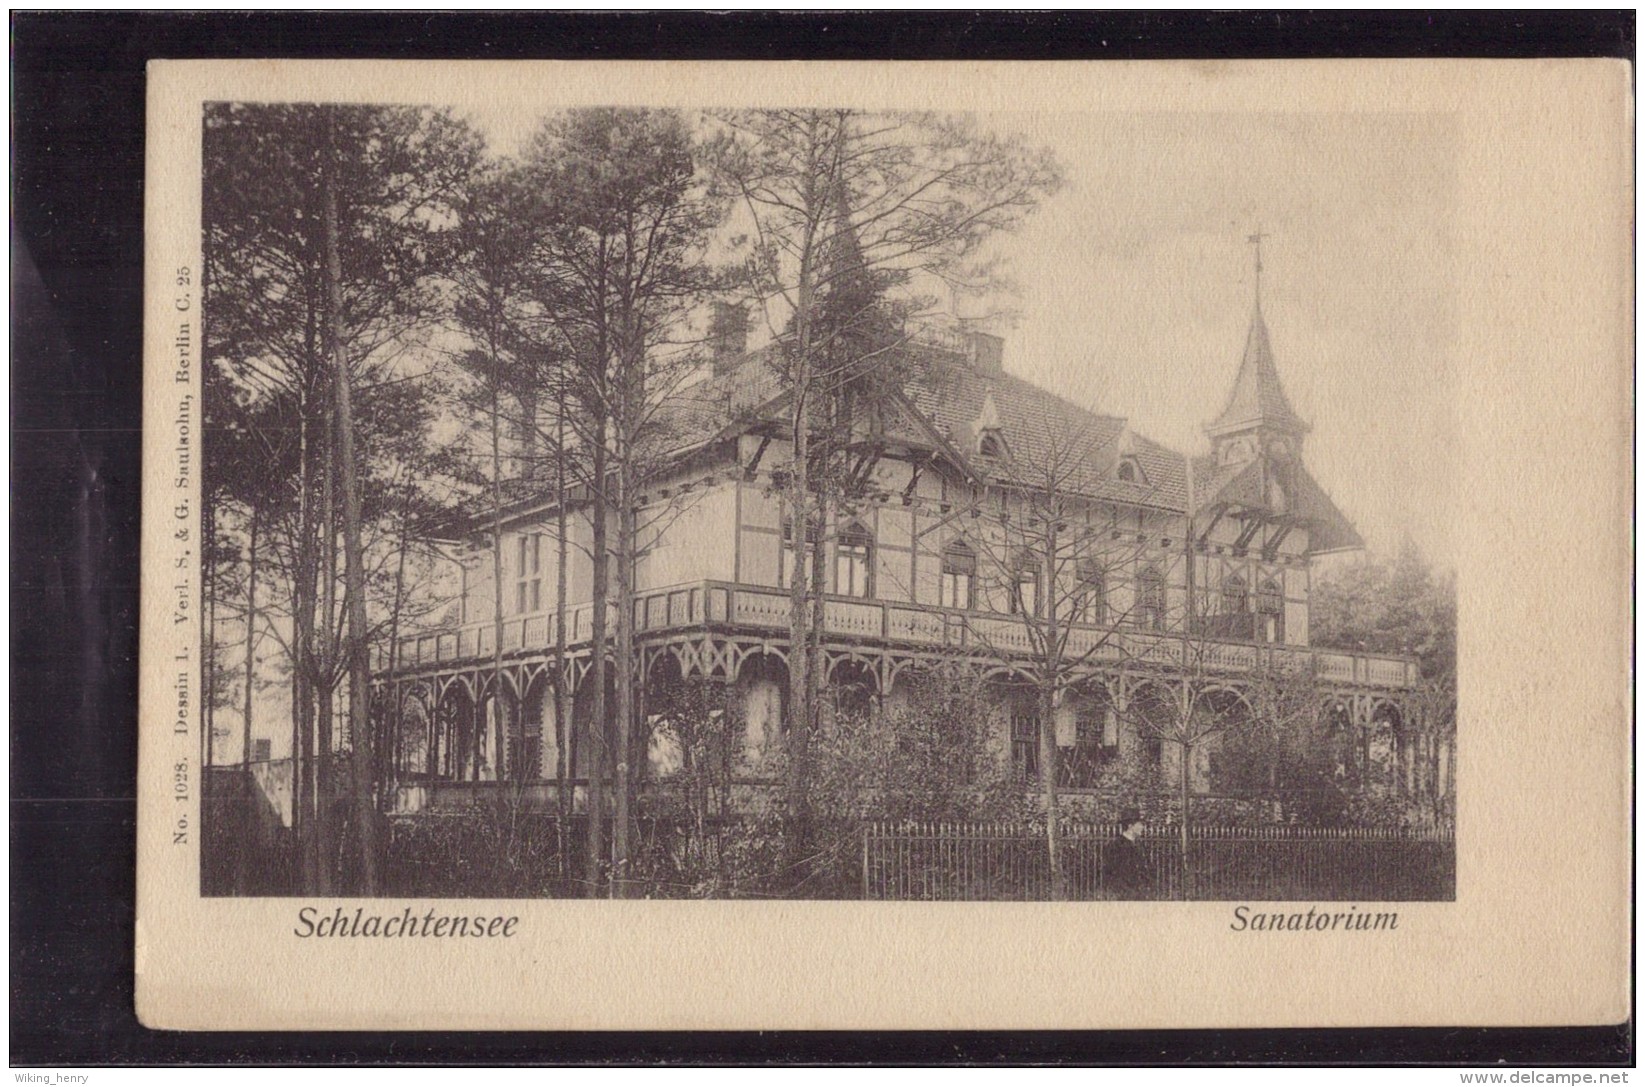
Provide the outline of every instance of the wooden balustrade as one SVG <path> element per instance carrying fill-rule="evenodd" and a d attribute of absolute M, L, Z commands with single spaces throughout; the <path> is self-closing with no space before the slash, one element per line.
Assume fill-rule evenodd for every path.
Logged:
<path fill-rule="evenodd" d="M 1095 661 L 1133 660 L 1179 668 L 1198 653 L 1198 663 L 1212 670 L 1239 673 L 1267 666 L 1286 674 L 1305 668 L 1311 659 L 1325 681 L 1405 688 L 1418 680 L 1414 661 L 1332 651 L 1205 638 L 1188 641 L 1174 633 L 1075 627 L 1070 633 L 1067 654 Z M 969 648 L 976 651 L 1021 654 L 1033 652 L 1033 640 L 1020 619 L 904 602 L 829 598 L 824 615 L 828 635 L 928 647 Z M 635 604 L 635 631 L 652 632 L 716 624 L 782 632 L 790 622 L 791 599 L 784 590 L 719 582 L 700 582 L 666 587 L 642 594 Z M 496 624 L 486 620 L 449 631 L 407 635 L 400 639 L 399 666 L 409 667 L 486 657 L 496 652 Z M 504 653 L 552 647 L 559 632 L 554 614 L 506 618 L 502 628 Z M 565 645 L 586 644 L 592 633 L 592 606 L 586 604 L 567 609 Z"/>

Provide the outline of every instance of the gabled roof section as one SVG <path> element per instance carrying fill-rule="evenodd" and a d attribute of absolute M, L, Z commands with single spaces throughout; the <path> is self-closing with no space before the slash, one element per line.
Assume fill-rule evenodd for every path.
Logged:
<path fill-rule="evenodd" d="M 904 389 L 909 401 L 928 419 L 934 429 L 956 447 L 974 448 L 974 427 L 990 401 L 1010 458 L 989 472 L 994 480 L 1028 484 L 1054 466 L 1070 490 L 1082 495 L 1171 510 L 1183 510 L 1187 498 L 1183 457 L 1132 432 L 1128 454 L 1134 457 L 1144 479 L 1133 483 L 1118 479 L 1115 471 L 1127 427 L 1124 418 L 1092 412 L 1008 373 L 982 373 L 964 364 L 935 362 Z"/>
<path fill-rule="evenodd" d="M 1309 428 L 1291 407 L 1279 379 L 1268 332 L 1259 304 L 1255 305 L 1243 357 L 1227 403 L 1220 415 L 1206 427 L 1208 433 L 1215 435 L 1264 426 L 1294 434 L 1304 434 Z"/>
<path fill-rule="evenodd" d="M 1360 549 L 1364 547 L 1364 540 L 1332 500 L 1300 463 L 1292 462 L 1289 470 L 1281 481 L 1282 486 L 1289 484 L 1288 491 L 1293 508 L 1298 516 L 1307 522 L 1310 535 L 1310 552 L 1316 554 L 1333 551 Z"/>
<path fill-rule="evenodd" d="M 1220 465 L 1214 455 L 1194 458 L 1195 510 L 1203 510 L 1218 504 L 1259 507 L 1264 503 L 1263 478 L 1263 467 L 1260 459 Z"/>
<path fill-rule="evenodd" d="M 1286 492 L 1288 507 L 1285 512 L 1308 527 L 1311 553 L 1362 548 L 1363 540 L 1347 518 L 1301 464 L 1295 460 L 1278 463 L 1262 457 L 1238 464 L 1218 465 L 1213 457 L 1199 457 L 1194 460 L 1196 509 L 1202 511 L 1219 505 L 1260 509 L 1269 507 L 1268 481 L 1271 477 Z"/>

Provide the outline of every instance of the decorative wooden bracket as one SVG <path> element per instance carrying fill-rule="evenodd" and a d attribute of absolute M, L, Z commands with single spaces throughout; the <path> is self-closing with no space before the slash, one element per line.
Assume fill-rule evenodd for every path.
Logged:
<path fill-rule="evenodd" d="M 912 461 L 912 469 L 909 482 L 902 492 L 902 500 L 904 505 L 911 504 L 914 491 L 920 480 L 925 463 L 924 458 L 919 458 Z"/>
<path fill-rule="evenodd" d="M 1272 562 L 1277 556 L 1278 548 L 1296 525 L 1295 519 L 1287 519 L 1280 523 L 1278 531 L 1266 541 L 1262 549 L 1262 560 Z"/>
<path fill-rule="evenodd" d="M 744 479 L 751 481 L 756 478 L 757 470 L 764 453 L 772 440 L 770 435 L 763 437 L 748 465 L 744 469 Z"/>
<path fill-rule="evenodd" d="M 1226 504 L 1219 504 L 1215 509 L 1215 515 L 1210 524 L 1206 526 L 1204 530 L 1198 534 L 1197 541 L 1198 545 L 1202 547 L 1206 544 L 1212 531 L 1219 525 L 1227 510 Z"/>

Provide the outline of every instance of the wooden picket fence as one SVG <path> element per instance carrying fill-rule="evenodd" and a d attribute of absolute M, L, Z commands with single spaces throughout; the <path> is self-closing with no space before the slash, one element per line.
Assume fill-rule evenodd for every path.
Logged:
<path fill-rule="evenodd" d="M 1231 901 L 1334 900 L 1386 901 L 1451 900 L 1455 898 L 1455 844 L 1450 831 L 1373 828 L 1241 827 L 1190 827 L 1188 886 L 1183 886 L 1180 831 L 1173 827 L 1147 827 L 1138 841 L 1153 873 L 1152 886 L 1134 897 Z M 1049 860 L 1044 828 L 1002 823 L 872 823 L 864 826 L 861 845 L 863 898 L 889 900 L 1036 900 L 1052 898 Z M 1084 901 L 1119 897 L 1104 886 L 1103 854 L 1120 832 L 1115 825 L 1074 823 L 1062 830 L 1062 864 L 1068 897 Z"/>

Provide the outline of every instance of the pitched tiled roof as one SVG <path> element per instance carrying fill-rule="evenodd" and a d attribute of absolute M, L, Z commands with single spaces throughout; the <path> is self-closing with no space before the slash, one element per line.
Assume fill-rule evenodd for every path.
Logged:
<path fill-rule="evenodd" d="M 762 409 L 783 394 L 783 384 L 770 363 L 772 348 L 764 348 L 745 355 L 732 367 L 681 389 L 663 404 L 654 419 L 654 440 L 659 447 L 669 450 L 682 450 L 694 447 L 739 423 L 752 423 Z"/>
<path fill-rule="evenodd" d="M 1308 428 L 1291 407 L 1279 379 L 1267 328 L 1259 306 L 1254 312 L 1243 357 L 1228 401 L 1222 412 L 1206 429 L 1213 433 L 1260 424 L 1295 433 L 1305 432 Z"/>
<path fill-rule="evenodd" d="M 1069 488 L 1084 495 L 1181 511 L 1186 497 L 1183 457 L 1131 432 L 1128 450 L 1141 474 L 1136 482 L 1121 481 L 1115 474 L 1128 428 L 1122 418 L 1092 412 L 1006 372 L 980 372 L 965 364 L 932 361 L 904 393 L 947 441 L 968 456 L 973 467 L 986 476 L 1029 484 L 1053 471 L 1066 478 Z M 1007 453 L 999 464 L 976 456 L 976 425 L 991 400 Z"/>
<path fill-rule="evenodd" d="M 1177 512 L 1188 509 L 1186 458 L 1129 430 L 1124 419 L 1086 409 L 1009 373 L 970 364 L 955 352 L 923 352 L 903 389 L 903 400 L 920 418 L 902 421 L 910 431 L 928 432 L 931 441 L 910 440 L 959 459 L 963 467 L 983 478 L 1030 483 L 1055 463 L 1066 487 L 1083 495 Z M 719 373 L 681 390 L 658 413 L 654 439 L 660 449 L 681 453 L 780 418 L 784 384 L 771 366 L 771 346 L 749 353 Z M 1251 397 L 1260 409 L 1304 429 L 1283 397 L 1259 312 L 1255 320 L 1235 392 L 1217 427 Z M 1204 509 L 1218 501 L 1259 507 L 1265 503 L 1265 459 L 1220 466 L 1212 456 L 1194 458 L 1195 508 Z M 1282 479 L 1295 511 L 1312 522 L 1317 549 L 1358 546 L 1358 538 L 1351 525 L 1303 468 L 1293 462 Z M 978 452 L 978 423 L 996 423 L 1006 451 L 1001 458 L 983 457 Z M 543 483 L 509 487 L 508 504 L 518 510 L 541 502 Z M 1120 459 L 1131 458 L 1141 477 L 1132 482 L 1118 478 Z"/>
<path fill-rule="evenodd" d="M 1184 509 L 1186 491 L 1182 456 L 1127 430 L 1124 419 L 1092 412 L 1008 373 L 975 368 L 950 352 L 921 352 L 902 391 L 905 400 L 922 418 L 911 422 L 916 431 L 929 427 L 929 446 L 956 454 L 969 469 L 986 478 L 1030 480 L 1058 460 L 1067 462 L 1067 485 L 1083 494 L 1173 510 Z M 722 433 L 754 425 L 763 409 L 768 418 L 778 418 L 783 384 L 772 371 L 769 347 L 749 354 L 735 368 L 683 390 L 664 416 L 672 448 L 686 449 Z M 977 456 L 977 424 L 997 422 L 1007 454 L 999 461 Z M 1142 477 L 1133 483 L 1117 479 L 1116 469 L 1121 454 L 1132 457 Z"/>

